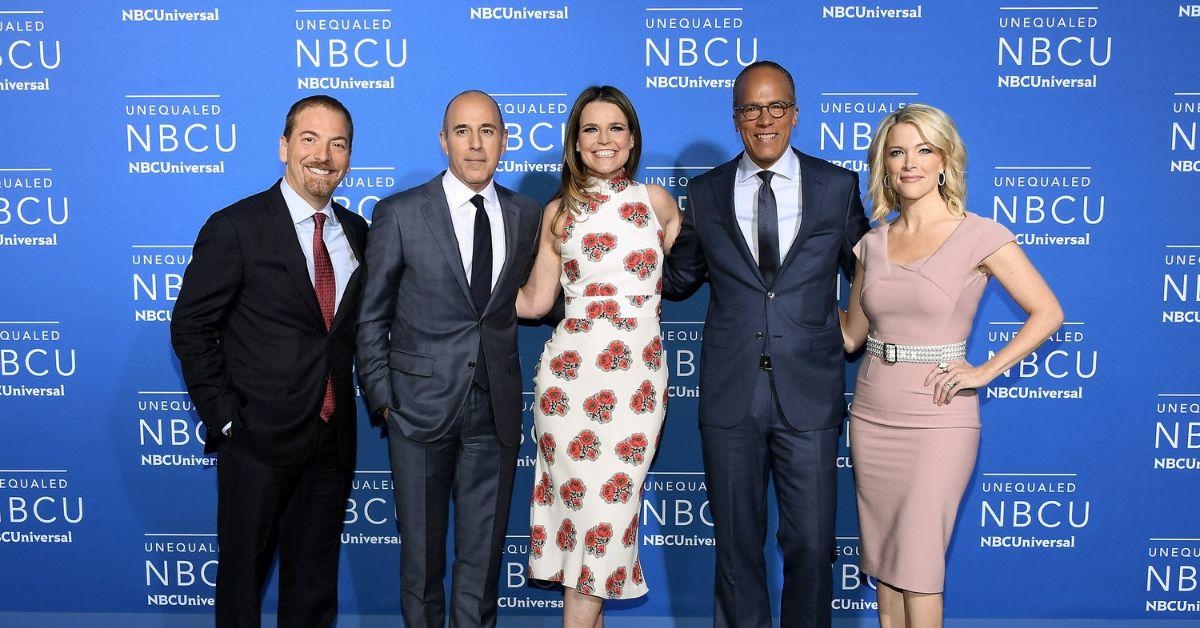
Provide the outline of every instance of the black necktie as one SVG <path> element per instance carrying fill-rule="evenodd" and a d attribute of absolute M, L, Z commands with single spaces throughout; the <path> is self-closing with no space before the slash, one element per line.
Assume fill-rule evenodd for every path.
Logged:
<path fill-rule="evenodd" d="M 472 269 L 470 281 L 471 292 L 477 312 L 482 315 L 490 298 L 493 260 L 490 221 L 484 207 L 484 198 L 480 195 L 475 195 L 469 200 L 476 208 L 474 227 L 474 235 L 472 261 Z"/>
<path fill-rule="evenodd" d="M 757 193 L 758 223 L 757 229 L 758 245 L 758 262 L 761 274 L 769 285 L 779 267 L 779 230 L 776 199 L 770 184 L 773 172 L 764 170 L 756 174 L 763 181 Z"/>

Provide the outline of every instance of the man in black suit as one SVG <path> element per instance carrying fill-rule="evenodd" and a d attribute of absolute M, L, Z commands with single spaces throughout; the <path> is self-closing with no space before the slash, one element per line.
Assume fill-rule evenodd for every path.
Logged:
<path fill-rule="evenodd" d="M 367 227 L 364 219 L 329 200 L 349 167 L 353 130 L 350 113 L 334 98 L 319 95 L 301 99 L 290 108 L 278 149 L 286 175 L 269 189 L 212 214 L 199 233 L 172 317 L 171 335 L 189 393 L 207 430 L 206 451 L 217 451 L 219 563 L 216 588 L 217 626 L 259 626 L 263 585 L 279 549 L 279 626 L 330 626 L 337 616 L 337 575 L 341 528 L 355 462 L 357 412 L 351 370 Z"/>
<path fill-rule="evenodd" d="M 367 245 L 368 272 L 358 330 L 359 377 L 369 406 L 386 419 L 396 508 L 401 536 L 401 604 L 407 627 L 442 628 L 445 621 L 445 548 L 451 495 L 455 500 L 455 554 L 450 612 L 451 626 L 495 626 L 499 572 L 522 424 L 522 379 L 517 345 L 516 292 L 528 277 L 541 220 L 540 204 L 492 182 L 506 143 L 505 127 L 497 104 L 485 93 L 467 90 L 448 104 L 439 137 L 450 167 L 426 183 L 377 202 Z"/>
<path fill-rule="evenodd" d="M 733 121 L 746 150 L 733 160 L 690 180 L 688 210 L 664 271 L 664 293 L 668 298 L 683 299 L 708 280 L 711 298 L 702 341 L 700 426 L 706 478 L 717 543 L 714 627 L 771 627 L 763 546 L 766 534 L 765 497 L 768 477 L 773 476 L 779 510 L 778 540 L 784 557 L 781 626 L 829 626 L 834 544 L 837 438 L 844 411 L 844 362 L 835 291 L 838 268 L 851 278 L 855 265 L 852 248 L 868 229 L 856 174 L 790 148 L 788 138 L 797 121 L 795 90 L 791 75 L 775 62 L 759 61 L 745 68 L 735 80 Z"/>

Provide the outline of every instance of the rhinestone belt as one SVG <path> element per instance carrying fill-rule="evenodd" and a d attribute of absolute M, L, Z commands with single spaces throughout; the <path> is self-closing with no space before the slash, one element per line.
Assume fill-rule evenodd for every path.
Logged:
<path fill-rule="evenodd" d="M 940 345 L 901 345 L 883 342 L 868 335 L 865 347 L 865 351 L 880 358 L 886 363 L 893 364 L 898 362 L 935 364 L 965 358 L 966 352 L 966 341 L 956 343 Z"/>

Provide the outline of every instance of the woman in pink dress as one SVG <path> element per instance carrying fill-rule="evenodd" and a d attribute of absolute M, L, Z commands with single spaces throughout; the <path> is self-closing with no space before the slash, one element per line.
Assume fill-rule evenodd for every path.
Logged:
<path fill-rule="evenodd" d="M 941 627 L 946 550 L 951 539 L 957 510 L 975 463 L 979 439 L 978 390 L 1033 351 L 1062 324 L 1063 316 L 1057 299 L 1004 226 L 965 210 L 965 149 L 952 120 L 943 111 L 915 103 L 890 114 L 879 125 L 869 150 L 869 189 L 877 225 L 853 248 L 858 259 L 848 311 L 842 313 L 842 328 L 847 352 L 866 346 L 851 410 L 851 449 L 860 521 L 862 571 L 876 578 L 880 625 L 884 628 Z M 1029 317 L 1017 335 L 987 362 L 975 366 L 965 362 L 965 345 L 979 301 L 990 278 L 995 278 Z M 884 221 L 892 211 L 900 212 L 894 220 Z"/>
<path fill-rule="evenodd" d="M 539 318 L 549 310 L 560 289 L 565 293 L 565 317 L 546 344 L 535 374 L 535 436 L 539 447 L 531 505 L 529 574 L 532 579 L 562 583 L 564 589 L 564 627 L 602 628 L 603 599 L 630 599 L 648 592 L 638 555 L 638 530 L 642 488 L 657 447 L 667 400 L 667 376 L 659 327 L 662 262 L 678 231 L 681 217 L 674 198 L 661 187 L 634 182 L 642 140 L 636 114 L 627 97 L 613 86 L 588 87 L 575 102 L 566 127 L 561 190 L 545 209 L 538 254 L 529 281 L 521 290 L 515 307 L 522 318 Z"/>

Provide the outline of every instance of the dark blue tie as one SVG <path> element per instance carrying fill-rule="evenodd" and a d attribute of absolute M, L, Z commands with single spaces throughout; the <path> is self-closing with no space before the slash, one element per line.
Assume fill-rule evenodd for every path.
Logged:
<path fill-rule="evenodd" d="M 760 271 L 766 283 L 771 283 L 780 265 L 779 256 L 779 234 L 778 215 L 775 196 L 770 184 L 773 172 L 765 170 L 757 173 L 762 182 L 757 194 L 758 223 L 757 227 L 758 249 L 758 262 Z"/>
<path fill-rule="evenodd" d="M 484 207 L 484 198 L 480 195 L 475 195 L 469 200 L 476 208 L 474 224 L 472 267 L 470 282 L 471 293 L 477 314 L 482 318 L 490 297 L 493 260 L 490 221 Z M 478 358 L 474 367 L 473 380 L 479 387 L 485 390 L 490 388 L 490 379 L 488 373 L 481 335 Z"/>
<path fill-rule="evenodd" d="M 484 207 L 484 198 L 480 195 L 475 195 L 469 200 L 476 208 L 474 224 L 474 234 L 471 277 L 470 282 L 472 296 L 477 312 L 482 315 L 490 298 L 493 260 L 490 221 Z"/>

